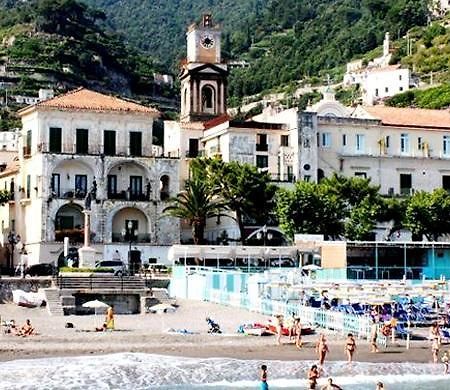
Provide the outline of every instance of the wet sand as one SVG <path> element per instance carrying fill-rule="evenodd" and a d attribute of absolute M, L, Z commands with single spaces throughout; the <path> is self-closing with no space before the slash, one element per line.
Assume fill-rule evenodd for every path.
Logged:
<path fill-rule="evenodd" d="M 40 334 L 24 338 L 11 335 L 0 334 L 0 361 L 46 357 L 93 355 L 127 352 L 138 352 L 200 358 L 213 357 L 224 357 L 242 359 L 269 360 L 316 360 L 315 343 L 318 335 L 304 336 L 304 347 L 298 350 L 288 338 L 284 336 L 282 346 L 276 345 L 274 336 L 259 337 L 239 335 L 235 332 L 240 324 L 248 322 L 265 322 L 269 317 L 239 309 L 202 302 L 181 300 L 179 307 L 175 313 L 135 315 L 117 315 L 115 319 L 116 330 L 112 332 L 94 332 L 94 328 L 102 323 L 103 315 L 51 317 L 45 308 L 26 309 L 10 304 L 0 304 L 0 314 L 2 320 L 14 319 L 21 326 L 28 317 Z M 369 346 L 366 340 L 357 340 L 357 351 L 354 360 L 373 363 L 402 362 L 430 363 L 432 358 L 428 341 L 411 341 L 411 349 L 406 350 L 404 341 L 400 340 L 375 354 L 369 352 Z M 330 350 L 327 360 L 346 360 L 344 349 L 345 336 L 331 332 L 327 332 Z M 212 335 L 207 333 L 208 328 L 205 319 L 208 315 L 221 325 L 224 335 Z M 166 334 L 167 328 L 184 329 L 197 333 L 192 335 Z M 73 323 L 75 328 L 64 328 L 67 322 Z M 441 351 L 450 349 L 450 345 L 443 345 Z"/>

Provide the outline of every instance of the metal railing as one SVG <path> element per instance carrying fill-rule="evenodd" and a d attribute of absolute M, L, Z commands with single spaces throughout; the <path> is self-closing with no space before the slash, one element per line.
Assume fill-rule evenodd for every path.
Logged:
<path fill-rule="evenodd" d="M 147 233 L 142 233 L 144 234 L 139 234 L 133 236 L 132 243 L 147 243 L 151 242 L 151 235 Z M 122 233 L 112 233 L 112 241 L 115 242 L 120 242 L 129 243 L 129 239 L 128 236 L 123 237 Z"/>
<path fill-rule="evenodd" d="M 328 310 L 304 306 L 297 303 L 292 303 L 262 298 L 250 299 L 246 293 L 232 293 L 217 289 L 206 289 L 204 300 L 214 303 L 241 308 L 266 315 L 271 316 L 281 314 L 289 318 L 293 312 L 295 316 L 300 318 L 303 324 L 309 323 L 324 329 L 332 330 L 342 334 L 346 334 L 351 333 L 357 337 L 369 339 L 371 332 L 372 322 L 369 317 Z M 386 338 L 379 333 L 379 340 L 381 345 L 386 345 Z"/>

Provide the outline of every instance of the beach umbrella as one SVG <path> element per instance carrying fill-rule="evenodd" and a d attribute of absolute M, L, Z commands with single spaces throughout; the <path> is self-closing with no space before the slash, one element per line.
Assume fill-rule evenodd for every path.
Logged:
<path fill-rule="evenodd" d="M 167 304 L 157 304 L 149 308 L 149 311 L 155 313 L 160 313 L 175 312 L 176 308 L 174 306 Z"/>
<path fill-rule="evenodd" d="M 323 268 L 314 264 L 308 264 L 310 265 L 306 265 L 301 268 L 304 270 L 311 271 L 315 271 L 320 270 Z"/>
<path fill-rule="evenodd" d="M 109 305 L 105 303 L 98 300 L 92 300 L 82 304 L 82 307 L 89 308 L 94 308 L 95 318 L 97 317 L 97 312 L 99 309 L 103 309 L 104 310 L 110 307 Z"/>

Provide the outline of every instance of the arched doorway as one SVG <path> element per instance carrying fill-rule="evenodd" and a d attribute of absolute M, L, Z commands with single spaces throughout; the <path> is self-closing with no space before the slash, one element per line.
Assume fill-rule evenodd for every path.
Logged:
<path fill-rule="evenodd" d="M 71 242 L 79 243 L 83 242 L 84 236 L 84 217 L 82 212 L 82 208 L 76 204 L 66 204 L 61 207 L 56 214 L 55 221 L 55 241 L 63 241 L 64 237 L 68 237 Z"/>
<path fill-rule="evenodd" d="M 112 218 L 112 242 L 129 242 L 130 240 L 135 243 L 150 242 L 150 230 L 147 216 L 139 208 L 127 207 L 119 210 Z"/>

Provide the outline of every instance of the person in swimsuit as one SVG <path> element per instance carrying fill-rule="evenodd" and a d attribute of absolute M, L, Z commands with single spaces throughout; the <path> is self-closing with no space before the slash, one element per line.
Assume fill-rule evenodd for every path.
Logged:
<path fill-rule="evenodd" d="M 296 318 L 295 321 L 295 344 L 298 349 L 300 349 L 302 346 L 302 336 L 301 338 L 302 326 L 300 320 L 300 318 Z"/>
<path fill-rule="evenodd" d="M 339 386 L 333 383 L 333 379 L 332 378 L 328 378 L 327 384 L 320 389 L 325 390 L 332 390 L 334 389 L 341 390 L 343 389 Z"/>
<path fill-rule="evenodd" d="M 385 390 L 385 388 L 382 382 L 378 382 L 376 386 L 376 389 L 374 390 Z"/>
<path fill-rule="evenodd" d="M 324 363 L 326 356 L 329 351 L 329 349 L 327 345 L 325 336 L 324 334 L 320 334 L 319 339 L 316 346 L 316 352 L 318 353 L 319 361 L 319 366 L 322 367 Z"/>
<path fill-rule="evenodd" d="M 353 334 L 349 333 L 347 336 L 346 344 L 345 347 L 345 351 L 347 355 L 347 360 L 349 364 L 351 364 L 353 360 L 353 356 L 356 350 L 356 342 L 354 338 Z"/>
<path fill-rule="evenodd" d="M 441 360 L 444 365 L 444 375 L 448 374 L 449 370 L 449 354 L 446 350 L 443 355 Z"/>
<path fill-rule="evenodd" d="M 107 325 L 107 329 L 110 330 L 114 330 L 115 326 L 114 321 L 114 305 L 112 305 L 107 309 L 106 313 L 106 317 L 105 322 Z"/>
<path fill-rule="evenodd" d="M 276 339 L 277 344 L 280 345 L 282 344 L 281 341 L 283 325 L 283 317 L 282 315 L 279 315 L 275 316 L 276 334 L 277 334 Z"/>
<path fill-rule="evenodd" d="M 434 322 L 436 323 L 433 323 L 430 329 L 431 348 L 432 352 L 433 361 L 434 363 L 438 363 L 438 359 L 440 346 L 441 342 L 441 336 L 438 323 Z"/>
<path fill-rule="evenodd" d="M 320 375 L 317 365 L 313 365 L 309 371 L 308 374 L 309 390 L 314 390 L 316 389 L 317 381 Z"/>
<path fill-rule="evenodd" d="M 260 390 L 268 390 L 269 388 L 267 381 L 267 367 L 266 365 L 262 365 L 261 367 L 260 374 Z"/>
<path fill-rule="evenodd" d="M 377 322 L 374 322 L 371 327 L 370 341 L 371 347 L 371 352 L 374 353 L 378 353 L 379 351 L 378 347 L 377 346 L 378 328 L 378 326 Z"/>

